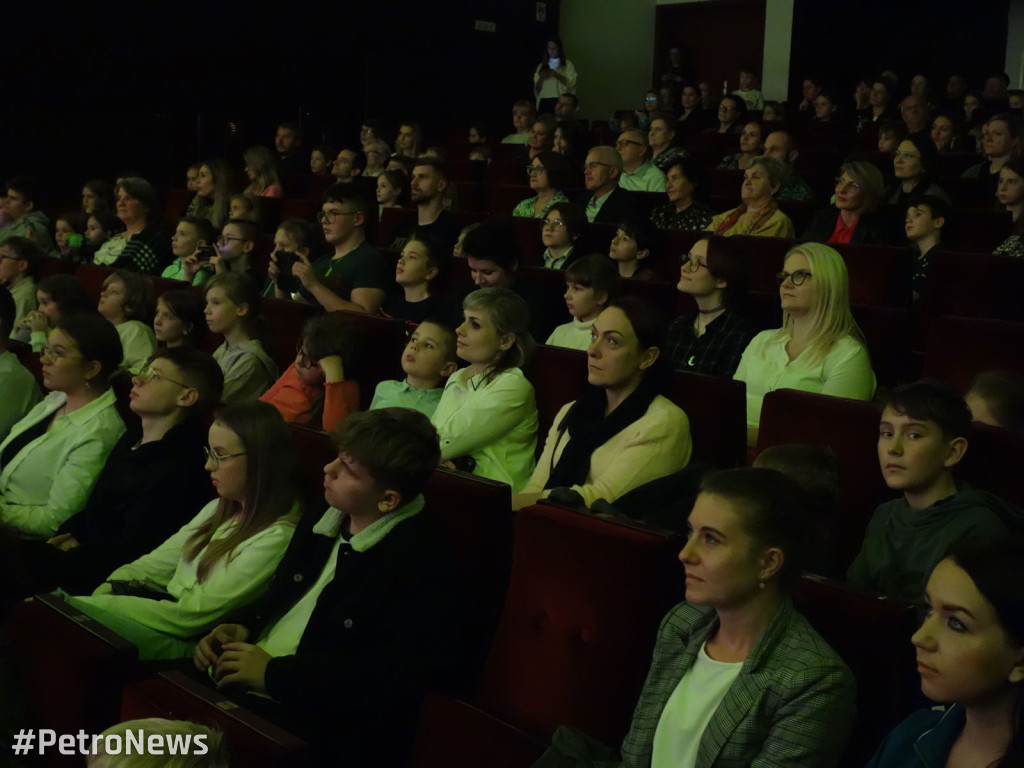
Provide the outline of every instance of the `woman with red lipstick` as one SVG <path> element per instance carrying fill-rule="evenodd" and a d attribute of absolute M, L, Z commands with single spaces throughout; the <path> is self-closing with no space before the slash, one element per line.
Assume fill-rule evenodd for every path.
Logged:
<path fill-rule="evenodd" d="M 928 615 L 912 639 L 916 651 L 922 691 L 930 700 L 946 705 L 945 711 L 921 710 L 908 718 L 886 738 L 867 768 L 927 768 L 943 766 L 984 766 L 988 768 L 1015 768 L 1024 764 L 1024 592 L 1019 588 L 1024 581 L 1024 540 L 1006 539 L 987 543 L 967 542 L 955 546 L 950 555 L 935 567 L 927 584 Z"/>
<path fill-rule="evenodd" d="M 807 532 L 812 529 L 806 497 L 794 481 L 776 470 L 745 468 L 713 473 L 704 479 L 689 518 L 689 538 L 679 556 L 686 573 L 686 600 L 668 612 L 659 630 L 651 666 L 619 756 L 575 730 L 563 728 L 554 735 L 552 748 L 534 767 L 623 765 L 631 768 L 789 766 L 804 768 L 832 768 L 839 758 L 853 721 L 856 684 L 848 667 L 793 606 L 788 587 L 799 575 L 805 554 L 812 549 Z"/>
<path fill-rule="evenodd" d="M 835 206 L 817 212 L 803 234 L 804 239 L 822 243 L 855 243 L 895 245 L 902 242 L 902 237 L 897 237 L 893 227 L 889 225 L 875 212 L 884 193 L 884 180 L 880 171 L 870 161 L 850 160 L 842 165 L 835 182 Z"/>

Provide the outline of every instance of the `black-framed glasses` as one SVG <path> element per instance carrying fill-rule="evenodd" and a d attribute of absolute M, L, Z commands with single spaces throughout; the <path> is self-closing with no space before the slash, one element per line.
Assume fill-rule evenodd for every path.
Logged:
<path fill-rule="evenodd" d="M 682 270 L 688 272 L 696 272 L 703 268 L 708 268 L 707 265 L 700 261 L 700 257 L 692 253 L 687 253 L 681 257 L 682 259 Z"/>
<path fill-rule="evenodd" d="M 246 238 L 230 236 L 226 235 L 221 235 L 217 240 L 218 243 L 222 243 L 227 244 L 233 241 L 245 241 Z"/>
<path fill-rule="evenodd" d="M 151 382 L 155 380 L 163 380 L 186 389 L 192 389 L 193 387 L 187 384 L 177 381 L 166 376 L 155 369 L 151 363 L 147 363 L 136 375 L 145 382 Z"/>
<path fill-rule="evenodd" d="M 219 467 L 222 462 L 237 457 L 245 456 L 246 452 L 242 452 L 230 454 L 219 454 L 208 447 L 204 447 L 204 453 L 208 462 L 212 464 L 215 470 Z"/>
<path fill-rule="evenodd" d="M 781 271 L 775 274 L 776 282 L 781 286 L 789 279 L 794 286 L 800 286 L 807 280 L 805 279 L 812 277 L 812 273 L 807 270 L 797 270 L 791 273 L 785 271 Z"/>

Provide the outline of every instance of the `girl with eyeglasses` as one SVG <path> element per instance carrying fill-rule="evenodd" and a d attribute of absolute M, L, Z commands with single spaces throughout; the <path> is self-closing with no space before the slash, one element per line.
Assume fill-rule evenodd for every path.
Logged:
<path fill-rule="evenodd" d="M 45 539 L 54 535 L 61 523 L 82 508 L 110 452 L 125 429 L 108 382 L 120 364 L 124 355 L 119 335 L 112 324 L 97 314 L 79 314 L 64 317 L 49 335 L 47 345 L 40 354 L 44 386 L 50 393 L 13 427 L 0 447 L 0 521 L 10 526 L 23 537 Z"/>
<path fill-rule="evenodd" d="M 196 516 L 153 551 L 113 571 L 91 596 L 69 598 L 70 603 L 137 645 L 142 659 L 175 658 L 191 656 L 197 639 L 217 625 L 226 614 L 247 604 L 262 593 L 287 548 L 304 507 L 288 429 L 277 410 L 267 403 L 254 402 L 223 408 L 209 429 L 209 446 L 205 449 L 206 467 L 218 497 L 203 507 Z"/>
<path fill-rule="evenodd" d="M 873 396 L 876 384 L 862 332 L 850 313 L 848 275 L 845 264 L 840 254 L 830 247 L 817 243 L 805 243 L 790 250 L 785 259 L 783 270 L 777 274 L 783 318 L 783 327 L 758 333 L 743 353 L 734 378 L 746 382 L 748 443 L 752 448 L 756 442 L 763 398 L 767 392 L 783 388 L 869 401 Z"/>

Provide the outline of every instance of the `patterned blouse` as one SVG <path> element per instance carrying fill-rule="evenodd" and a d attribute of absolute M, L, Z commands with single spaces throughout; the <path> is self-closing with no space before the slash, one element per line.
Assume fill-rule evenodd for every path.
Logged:
<path fill-rule="evenodd" d="M 526 199 L 517 204 L 512 213 L 512 217 L 541 218 L 545 218 L 549 210 L 554 204 L 564 202 L 570 202 L 568 197 L 559 189 L 553 197 L 544 207 L 540 213 L 534 213 L 534 207 L 537 200 L 537 196 Z"/>
<path fill-rule="evenodd" d="M 711 221 L 714 212 L 706 205 L 698 202 L 693 202 L 690 206 L 682 211 L 677 211 L 673 203 L 669 203 L 653 210 L 649 218 L 659 229 L 668 230 L 692 230 L 697 231 L 705 229 Z"/>

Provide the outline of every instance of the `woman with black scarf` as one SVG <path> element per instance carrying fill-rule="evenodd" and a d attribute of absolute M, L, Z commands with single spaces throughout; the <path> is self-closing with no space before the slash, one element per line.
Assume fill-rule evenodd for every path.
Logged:
<path fill-rule="evenodd" d="M 588 354 L 588 381 L 592 386 L 578 400 L 566 404 L 556 416 L 537 467 L 523 492 L 514 496 L 513 505 L 518 509 L 549 495 L 553 489 L 572 489 L 588 507 L 598 498 L 611 502 L 632 489 L 687 466 L 692 450 L 687 414 L 659 393 L 667 375 L 667 365 L 662 355 L 665 323 L 646 302 L 630 295 L 612 301 L 594 322 Z"/>

